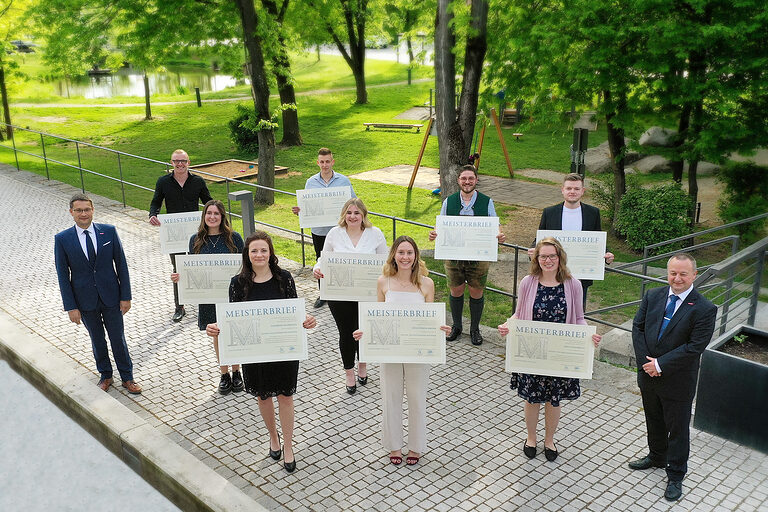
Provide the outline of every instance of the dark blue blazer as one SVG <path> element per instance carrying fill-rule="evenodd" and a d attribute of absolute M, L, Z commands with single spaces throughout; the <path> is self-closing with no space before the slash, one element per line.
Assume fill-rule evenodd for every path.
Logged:
<path fill-rule="evenodd" d="M 633 322 L 632 339 L 638 367 L 638 384 L 641 390 L 648 386 L 654 386 L 659 396 L 673 400 L 687 401 L 692 400 L 695 392 L 699 366 L 700 356 L 711 340 L 714 330 L 717 307 L 694 289 L 689 294 L 673 316 L 660 339 L 657 339 L 660 331 L 670 287 L 666 286 L 649 290 L 644 296 Z M 662 374 L 657 377 L 650 377 L 641 369 L 642 365 L 648 362 L 646 356 L 657 358 Z"/>
<path fill-rule="evenodd" d="M 85 311 L 97 310 L 98 298 L 108 307 L 118 306 L 120 301 L 131 300 L 129 273 L 121 242 L 113 225 L 92 223 L 97 238 L 97 251 L 95 269 L 91 268 L 90 264 L 81 247 L 75 226 L 58 233 L 55 237 L 55 262 L 64 308 L 67 312 L 74 309 Z"/>

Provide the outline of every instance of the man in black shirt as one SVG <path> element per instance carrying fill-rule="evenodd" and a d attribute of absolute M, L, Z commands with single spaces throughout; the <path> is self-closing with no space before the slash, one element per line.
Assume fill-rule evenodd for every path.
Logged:
<path fill-rule="evenodd" d="M 150 204 L 149 215 L 149 222 L 154 226 L 161 226 L 157 216 L 164 200 L 167 213 L 178 213 L 194 211 L 198 211 L 198 202 L 205 203 L 212 199 L 204 179 L 189 172 L 189 157 L 185 151 L 178 149 L 172 155 L 173 172 L 162 176 L 157 180 L 153 198 Z M 185 314 L 184 306 L 179 304 L 178 291 L 178 286 L 175 282 L 173 285 L 174 291 L 175 311 L 172 320 L 179 323 Z M 170 254 L 174 272 L 176 272 L 175 254 Z"/>

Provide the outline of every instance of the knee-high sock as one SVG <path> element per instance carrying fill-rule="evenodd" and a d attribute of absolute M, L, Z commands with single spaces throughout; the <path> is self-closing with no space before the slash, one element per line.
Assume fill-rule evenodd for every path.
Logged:
<path fill-rule="evenodd" d="M 456 297 L 450 295 L 449 303 L 450 305 L 453 324 L 455 326 L 462 327 L 462 316 L 464 304 L 464 296 Z"/>
<path fill-rule="evenodd" d="M 471 323 L 470 332 L 473 332 L 479 330 L 480 321 L 484 307 L 484 296 L 478 299 L 470 297 L 469 302 L 470 313 Z"/>

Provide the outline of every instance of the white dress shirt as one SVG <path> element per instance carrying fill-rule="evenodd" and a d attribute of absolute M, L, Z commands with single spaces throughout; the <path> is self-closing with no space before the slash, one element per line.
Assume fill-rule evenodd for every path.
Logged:
<path fill-rule="evenodd" d="M 98 254 L 98 247 L 97 240 L 94 227 L 92 223 L 85 229 L 78 227 L 80 226 L 75 225 L 78 237 L 81 247 L 87 259 L 88 259 L 88 253 L 84 233 L 87 230 L 92 241 L 95 253 Z"/>
<path fill-rule="evenodd" d="M 347 253 L 376 254 L 387 254 L 388 250 L 388 246 L 385 238 L 380 229 L 374 226 L 369 228 L 364 229 L 360 238 L 355 246 L 348 235 L 345 227 L 336 226 L 329 231 L 324 244 L 323 251 Z M 313 268 L 320 269 L 322 258 L 322 254 Z"/>

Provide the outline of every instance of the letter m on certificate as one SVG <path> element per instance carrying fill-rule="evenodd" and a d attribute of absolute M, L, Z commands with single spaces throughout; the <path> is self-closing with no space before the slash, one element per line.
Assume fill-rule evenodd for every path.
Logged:
<path fill-rule="evenodd" d="M 230 322 L 229 324 L 231 331 L 229 346 L 245 346 L 261 342 L 259 337 L 257 325 L 258 320 L 250 320 L 243 322 Z"/>

